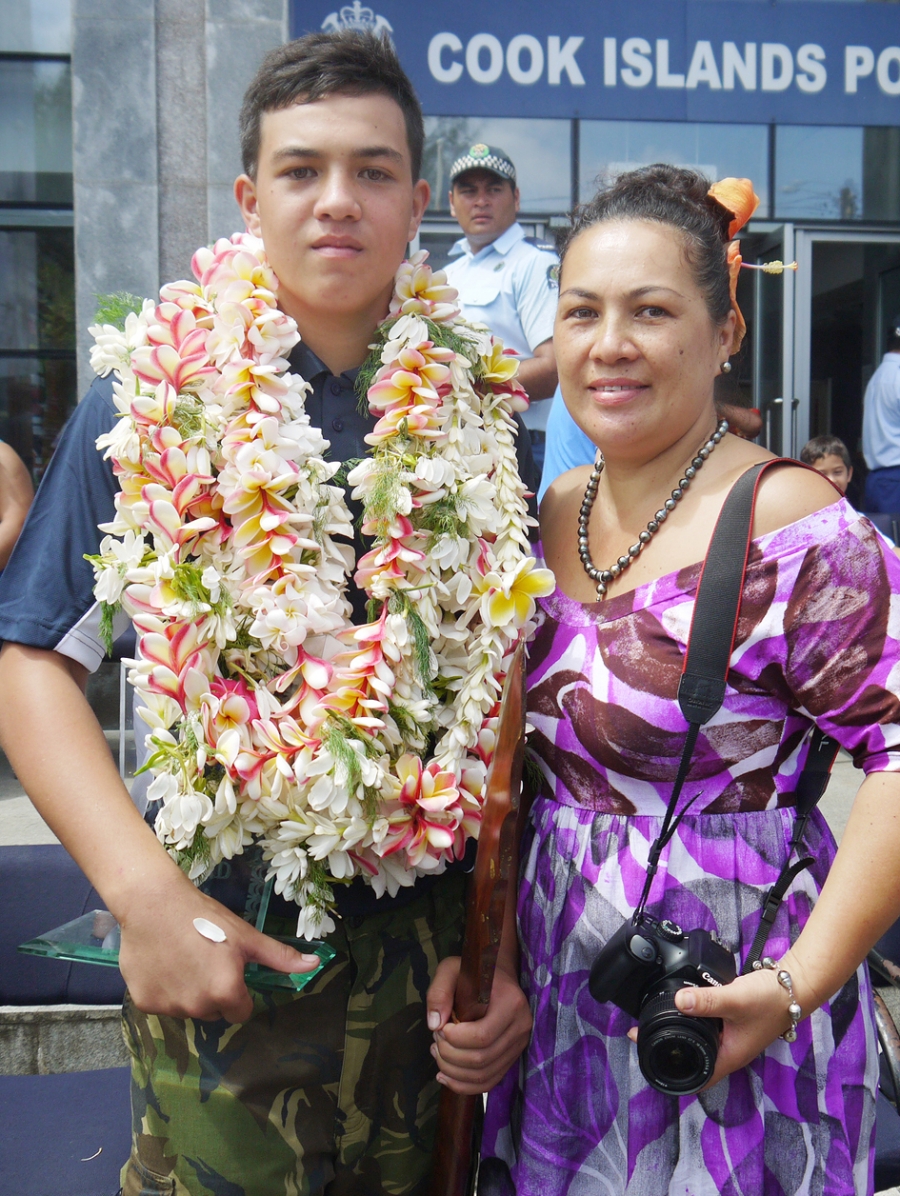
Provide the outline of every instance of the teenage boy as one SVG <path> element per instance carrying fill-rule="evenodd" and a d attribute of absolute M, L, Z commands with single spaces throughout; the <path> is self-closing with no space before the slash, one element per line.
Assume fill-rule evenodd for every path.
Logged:
<path fill-rule="evenodd" d="M 122 926 L 121 968 L 130 989 L 125 1008 L 126 1035 L 133 1058 L 133 1152 L 123 1174 L 123 1196 L 165 1192 L 203 1196 L 417 1193 L 427 1188 L 438 1086 L 433 1051 L 442 1082 L 465 1092 L 486 1090 L 499 1080 L 526 1042 L 531 1021 L 509 948 L 498 971 L 488 1015 L 474 1026 L 450 1025 L 464 878 L 458 870 L 402 890 L 397 899 L 379 899 L 357 882 L 339 900 L 338 958 L 301 995 L 250 995 L 244 982 L 244 965 L 253 960 L 282 971 L 308 971 L 310 962 L 197 890 L 175 866 L 131 801 L 82 692 L 87 673 L 101 658 L 91 572 L 82 554 L 98 550 L 97 524 L 112 518 L 116 479 L 94 448 L 95 437 L 114 423 L 110 379 L 95 382 L 67 429 L 0 591 L 0 691 L 5 695 L 0 720 L 3 745 L 38 808 L 99 890 Z M 395 273 L 428 203 L 429 187 L 419 176 L 423 137 L 421 108 L 389 42 L 366 34 L 313 34 L 270 53 L 247 93 L 241 117 L 244 170 L 234 190 L 249 230 L 261 237 L 279 281 L 278 302 L 297 322 L 303 340 L 291 355 L 292 367 L 313 385 L 306 408 L 331 442 L 334 458 L 361 457 L 372 420 L 358 414 L 353 384 L 377 324 L 386 315 Z M 225 942 L 209 943 L 192 925 L 204 916 L 226 930 Z"/>

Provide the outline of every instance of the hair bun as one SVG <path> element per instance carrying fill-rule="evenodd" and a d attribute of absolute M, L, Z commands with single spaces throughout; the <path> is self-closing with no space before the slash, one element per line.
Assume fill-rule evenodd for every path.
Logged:
<path fill-rule="evenodd" d="M 732 222 L 736 215 L 714 196 L 709 189 L 703 197 L 703 202 L 712 216 L 723 242 L 727 244 L 732 240 L 729 231 Z"/>

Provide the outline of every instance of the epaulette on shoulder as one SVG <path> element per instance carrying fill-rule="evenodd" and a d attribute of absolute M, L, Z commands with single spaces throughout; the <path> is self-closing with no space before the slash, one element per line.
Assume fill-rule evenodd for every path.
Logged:
<path fill-rule="evenodd" d="M 545 239 L 532 236 L 527 236 L 523 238 L 526 243 L 540 250 L 547 251 L 555 254 L 558 252 L 555 244 Z"/>

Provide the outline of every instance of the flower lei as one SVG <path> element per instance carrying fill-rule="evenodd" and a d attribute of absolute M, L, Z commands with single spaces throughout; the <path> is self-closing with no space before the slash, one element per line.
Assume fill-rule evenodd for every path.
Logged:
<path fill-rule="evenodd" d="M 117 326 L 95 324 L 91 365 L 100 376 L 113 370 L 117 425 L 97 440 L 118 477 L 117 513 L 93 562 L 106 622 L 121 607 L 135 622 L 139 647 L 129 675 L 144 705 L 139 712 L 150 727 L 150 799 L 161 802 L 155 832 L 180 864 L 198 883 L 219 863 L 259 841 L 276 890 L 299 904 L 298 936 L 315 937 L 333 928 L 334 885 L 361 875 L 381 896 L 444 868 L 478 832 L 503 678 L 515 642 L 529 631 L 536 598 L 552 590 L 552 574 L 535 567 L 528 545 L 524 487 L 518 475 L 512 414 L 526 405 L 515 362 L 489 334 L 462 321 L 444 274 L 430 271 L 421 252 L 400 267 L 390 311 L 361 375 L 376 424 L 366 439 L 371 452 L 346 475 L 373 546 L 356 563 L 355 582 L 369 595 L 368 624 L 353 626 L 346 591 L 353 560 L 351 517 L 324 439 L 303 410 L 308 384 L 289 370 L 288 353 L 299 339 L 294 321 L 276 308 L 277 283 L 259 240 L 245 233 L 198 251 L 191 264 L 198 282 L 176 281 Z"/>

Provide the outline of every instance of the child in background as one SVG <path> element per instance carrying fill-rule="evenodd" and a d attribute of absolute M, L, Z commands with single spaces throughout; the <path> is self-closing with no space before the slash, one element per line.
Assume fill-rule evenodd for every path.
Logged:
<path fill-rule="evenodd" d="M 845 495 L 853 477 L 853 471 L 849 451 L 841 439 L 832 435 L 824 435 L 810 439 L 801 450 L 800 460 L 825 476 Z M 896 555 L 900 557 L 900 549 L 881 527 L 876 525 L 876 531 L 891 548 Z"/>
<path fill-rule="evenodd" d="M 842 440 L 833 435 L 824 435 L 810 439 L 801 450 L 800 460 L 825 476 L 845 495 L 853 476 L 853 471 L 849 451 Z"/>

